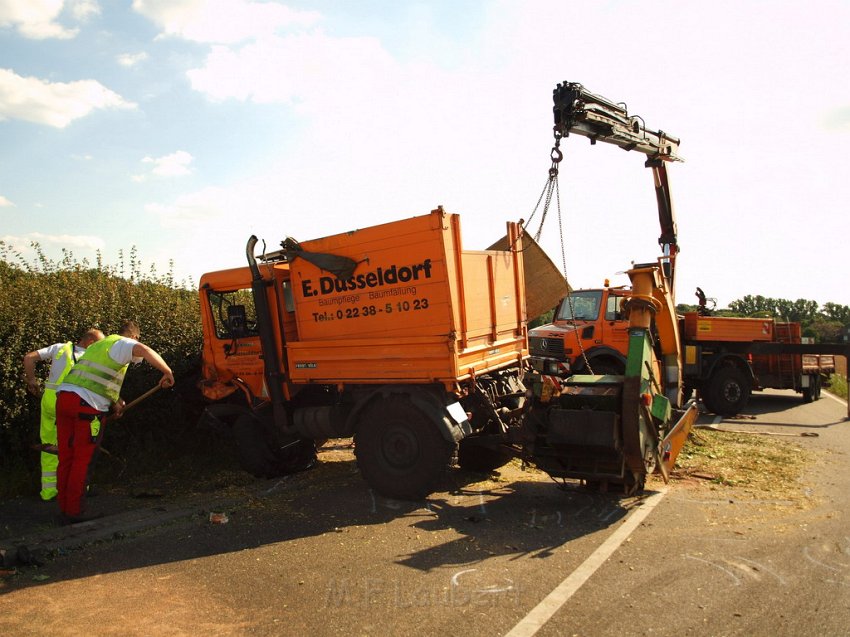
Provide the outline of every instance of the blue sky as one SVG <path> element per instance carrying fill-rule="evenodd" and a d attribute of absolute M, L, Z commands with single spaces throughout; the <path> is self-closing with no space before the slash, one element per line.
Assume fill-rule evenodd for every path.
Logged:
<path fill-rule="evenodd" d="M 246 239 L 255 233 L 273 248 L 287 235 L 304 240 L 424 213 L 439 205 L 460 214 L 466 248 L 484 248 L 503 234 L 506 221 L 528 218 L 546 179 L 552 142 L 551 91 L 559 81 L 576 81 L 643 116 L 648 126 L 679 136 L 685 163 L 670 167 L 682 251 L 677 276 L 679 302 L 693 302 L 697 284 L 723 305 L 748 293 L 850 304 L 850 273 L 847 263 L 850 119 L 850 3 L 841 0 L 681 2 L 674 0 L 575 2 L 570 0 L 482 2 L 196 0 L 0 0 L 0 239 L 25 252 L 34 239 L 52 256 L 64 248 L 90 260 L 98 249 L 109 264 L 135 245 L 143 263 L 195 280 L 207 270 L 243 265 Z M 658 230 L 651 176 L 638 155 L 573 137 L 565 140 L 560 182 L 568 276 L 577 287 L 626 282 L 618 272 L 656 257 Z M 560 263 L 560 233 L 553 215 L 543 230 L 542 245 Z"/>

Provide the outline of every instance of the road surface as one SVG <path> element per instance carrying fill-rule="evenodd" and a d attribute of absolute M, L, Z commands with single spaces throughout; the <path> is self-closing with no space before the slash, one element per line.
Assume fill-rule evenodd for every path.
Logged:
<path fill-rule="evenodd" d="M 810 452 L 814 461 L 797 484 L 783 486 L 796 497 L 760 499 L 742 496 L 740 490 L 702 480 L 652 481 L 643 497 L 622 499 L 569 485 L 561 489 L 546 476 L 511 464 L 495 480 L 454 470 L 442 490 L 421 502 L 397 502 L 373 494 L 361 480 L 348 447 L 330 448 L 319 467 L 305 474 L 177 500 L 135 501 L 134 507 L 85 527 L 30 535 L 30 541 L 53 550 L 43 565 L 19 567 L 16 575 L 0 579 L 0 634 L 7 635 L 355 635 L 559 636 L 652 635 L 848 635 L 850 624 L 850 529 L 848 523 L 850 429 L 846 404 L 828 395 L 807 406 L 791 392 L 770 392 L 754 398 L 747 412 L 756 418 L 723 421 L 711 415 L 700 416 L 701 424 L 778 436 Z M 227 524 L 210 523 L 209 511 L 226 513 Z"/>

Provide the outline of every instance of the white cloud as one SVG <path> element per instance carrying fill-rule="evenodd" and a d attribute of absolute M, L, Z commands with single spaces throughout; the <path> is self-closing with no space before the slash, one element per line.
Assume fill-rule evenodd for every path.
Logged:
<path fill-rule="evenodd" d="M 180 150 L 173 153 L 158 158 L 146 157 L 141 160 L 145 164 L 153 164 L 151 171 L 154 175 L 165 177 L 172 177 L 188 175 L 191 171 L 189 167 L 194 158 L 191 154 L 185 151 Z M 143 176 L 138 176 L 142 179 L 133 178 L 137 181 L 144 181 Z"/>
<path fill-rule="evenodd" d="M 80 80 L 66 83 L 60 82 L 52 83 L 32 77 L 23 77 L 8 69 L 0 69 L 0 119 L 17 119 L 60 128 L 64 128 L 75 120 L 86 116 L 96 109 L 123 108 L 128 109 L 137 107 L 134 103 L 127 101 L 95 80 Z"/>
<path fill-rule="evenodd" d="M 38 232 L 32 232 L 21 236 L 10 235 L 0 236 L 0 240 L 17 250 L 23 252 L 29 249 L 30 243 L 35 242 L 46 247 L 53 247 L 73 249 L 79 249 L 102 250 L 106 244 L 102 238 L 90 235 L 46 234 Z"/>
<path fill-rule="evenodd" d="M 347 111 L 358 98 L 373 99 L 381 99 L 385 94 L 396 95 L 401 68 L 374 38 L 332 38 L 318 31 L 307 34 L 270 38 L 235 49 L 222 46 L 213 47 L 202 68 L 190 70 L 187 74 L 194 89 L 218 100 L 230 98 L 261 103 L 293 103 L 304 109 L 321 102 L 337 110 L 340 96 L 345 96 Z"/>
<path fill-rule="evenodd" d="M 79 21 L 85 21 L 92 17 L 101 13 L 101 9 L 97 0 L 72 0 L 70 6 L 72 15 Z"/>
<path fill-rule="evenodd" d="M 15 207 L 15 204 L 8 199 L 4 196 L 0 195 L 0 207 Z"/>
<path fill-rule="evenodd" d="M 850 106 L 845 106 L 830 110 L 823 119 L 823 125 L 828 131 L 845 132 L 850 132 Z"/>
<path fill-rule="evenodd" d="M 158 25 L 165 35 L 178 37 L 197 42 L 230 44 L 271 35 L 287 27 L 313 25 L 321 19 L 321 14 L 313 11 L 299 11 L 274 2 L 260 2 L 253 0 L 133 0 L 133 9 Z"/>
<path fill-rule="evenodd" d="M 203 190 L 178 197 L 173 203 L 169 204 L 150 203 L 145 206 L 145 211 L 159 218 L 163 228 L 196 228 L 211 220 L 224 216 L 230 207 L 228 202 L 232 202 L 233 194 L 224 189 L 216 187 L 210 187 Z"/>
<path fill-rule="evenodd" d="M 145 52 L 140 52 L 138 53 L 125 53 L 117 56 L 117 61 L 121 66 L 132 67 L 148 59 L 149 55 Z"/>
<path fill-rule="evenodd" d="M 65 0 L 3 0 L 0 4 L 0 26 L 15 28 L 23 37 L 40 40 L 52 38 L 61 39 L 67 39 L 74 38 L 80 31 L 76 28 L 69 28 L 58 23 L 57 19 L 65 7 Z M 78 21 L 84 21 L 92 16 L 100 13 L 100 7 L 96 0 L 71 0 L 68 4 L 71 16 Z"/>

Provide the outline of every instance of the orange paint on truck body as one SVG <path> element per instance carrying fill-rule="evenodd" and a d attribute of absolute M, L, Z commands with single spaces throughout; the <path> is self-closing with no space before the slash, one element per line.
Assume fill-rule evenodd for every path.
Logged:
<path fill-rule="evenodd" d="M 442 383 L 448 386 L 478 374 L 516 364 L 528 356 L 522 258 L 520 251 L 469 251 L 461 248 L 459 216 L 438 210 L 425 215 L 299 243 L 302 251 L 350 258 L 356 265 L 350 275 L 343 279 L 300 256 L 288 262 L 259 265 L 268 289 L 284 381 L 293 385 L 312 383 L 331 384 Z M 259 335 L 249 334 L 232 341 L 216 323 L 225 321 L 209 291 L 250 290 L 250 273 L 248 267 L 206 274 L 201 281 L 205 377 L 230 381 L 237 376 L 258 396 L 264 395 L 263 361 L 260 355 Z M 516 224 L 508 224 L 508 234 L 515 239 L 519 230 Z"/>

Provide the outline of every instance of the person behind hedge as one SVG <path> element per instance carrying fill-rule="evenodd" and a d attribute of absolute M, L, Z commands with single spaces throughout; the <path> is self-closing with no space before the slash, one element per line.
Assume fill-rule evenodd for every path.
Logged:
<path fill-rule="evenodd" d="M 83 520 L 85 486 L 89 465 L 103 435 L 103 417 L 111 411 L 115 418 L 120 417 L 125 402 L 120 399 L 121 386 L 130 363 L 138 363 L 144 360 L 163 374 L 158 384 L 165 389 L 174 385 L 174 378 L 171 368 L 155 350 L 139 342 L 140 330 L 135 322 L 126 320 L 119 331 L 90 346 L 69 373 L 58 389 L 57 408 L 57 420 L 59 455 L 58 478 L 58 500 L 63 522 L 75 522 Z"/>
<path fill-rule="evenodd" d="M 22 358 L 28 392 L 40 399 L 41 483 L 40 498 L 45 501 L 51 501 L 57 497 L 57 476 L 58 456 L 56 418 L 56 390 L 75 363 L 81 357 L 88 346 L 104 338 L 104 334 L 99 329 L 91 328 L 84 333 L 75 344 L 71 342 L 57 343 L 28 353 Z M 50 369 L 44 389 L 42 389 L 35 375 L 36 363 L 50 360 Z"/>

